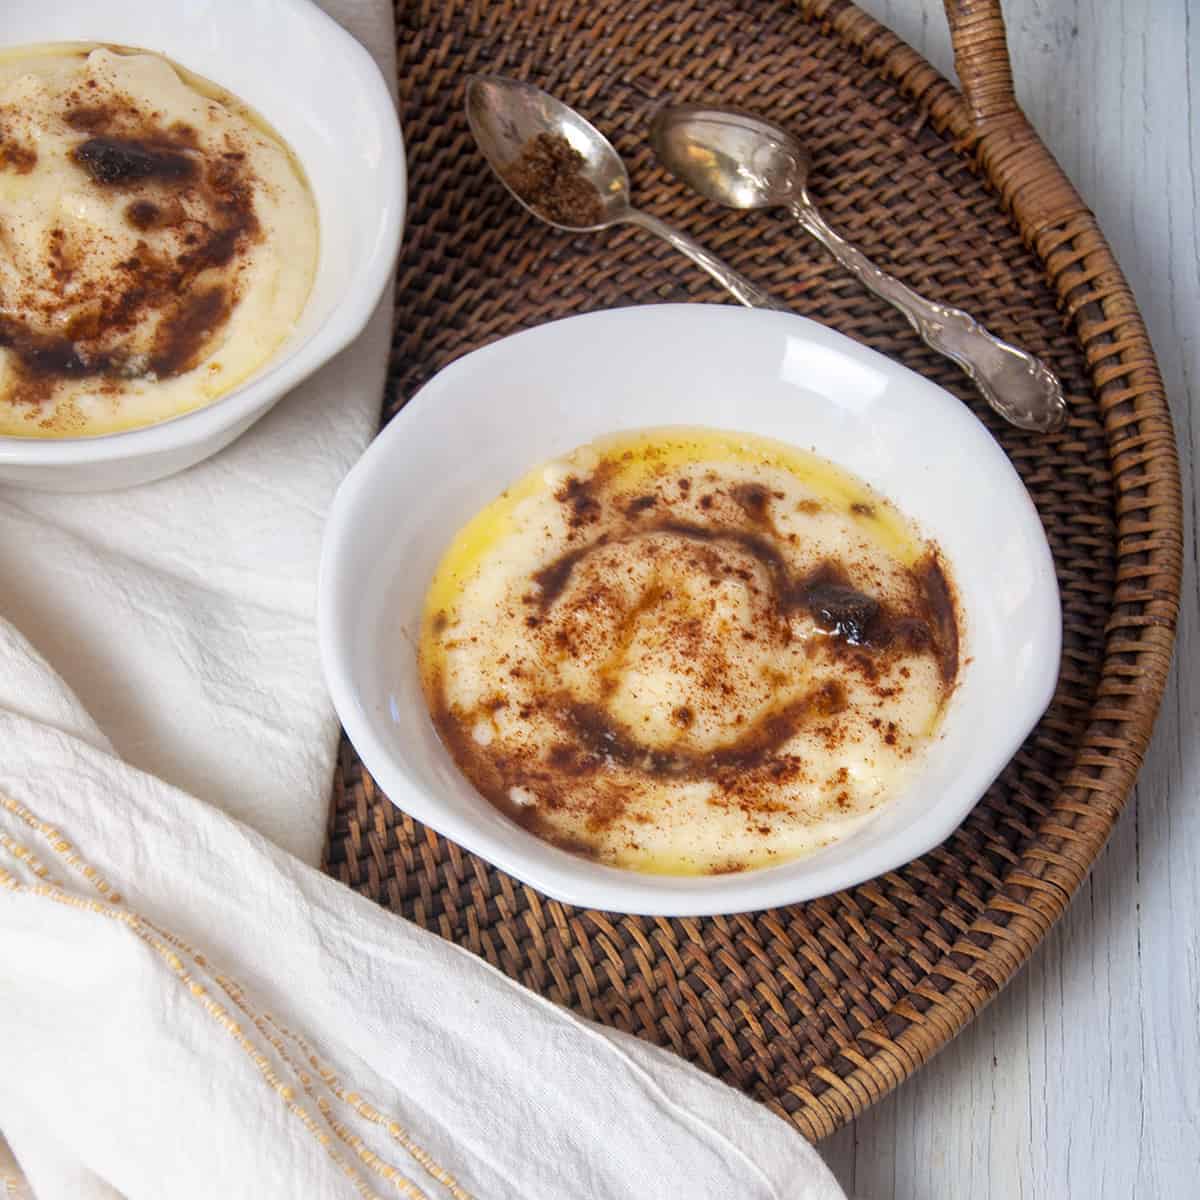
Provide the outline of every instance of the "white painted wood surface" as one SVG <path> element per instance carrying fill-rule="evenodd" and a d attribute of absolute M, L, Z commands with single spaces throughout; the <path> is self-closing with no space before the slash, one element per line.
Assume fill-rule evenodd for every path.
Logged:
<path fill-rule="evenodd" d="M 1165 377 L 1183 458 L 1187 526 L 1183 613 L 1173 672 L 1153 745 L 1135 793 L 1099 863 L 1067 914 L 1018 978 L 952 1045 L 889 1098 L 822 1146 L 848 1193 L 863 1200 L 1186 1200 L 1200 1197 L 1200 611 L 1193 471 L 1200 455 L 1200 268 L 1197 221 L 1200 205 L 1200 3 L 1193 0 L 1004 0 L 1018 98 L 1032 122 L 1093 209 L 1138 298 Z M 952 54 L 940 0 L 858 0 L 952 78 Z"/>

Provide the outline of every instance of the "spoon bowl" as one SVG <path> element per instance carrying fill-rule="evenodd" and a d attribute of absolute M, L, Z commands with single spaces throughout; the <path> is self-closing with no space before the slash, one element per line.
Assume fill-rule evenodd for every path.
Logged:
<path fill-rule="evenodd" d="M 810 159 L 803 145 L 780 128 L 748 114 L 730 110 L 689 106 L 676 106 L 658 111 L 651 125 L 650 140 L 659 162 L 705 197 L 727 207 L 743 210 L 789 206 L 797 192 L 806 187 Z"/>
<path fill-rule="evenodd" d="M 626 219 L 631 208 L 629 176 L 619 154 L 605 136 L 575 110 L 531 84 L 500 77 L 476 76 L 469 78 L 466 91 L 466 114 L 473 136 L 489 164 L 511 195 L 527 210 L 550 225 L 569 232 L 584 232 L 602 229 Z M 509 184 L 506 173 L 528 142 L 543 134 L 562 137 L 584 159 L 580 174 L 596 189 L 603 207 L 603 220 L 590 225 L 565 224 L 551 218 L 531 204 Z"/>

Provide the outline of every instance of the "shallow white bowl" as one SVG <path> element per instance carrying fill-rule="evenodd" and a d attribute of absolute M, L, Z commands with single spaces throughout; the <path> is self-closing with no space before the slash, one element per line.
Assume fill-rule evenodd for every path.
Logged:
<path fill-rule="evenodd" d="M 326 530 L 319 589 L 319 630 L 325 674 L 338 712 L 364 763 L 395 805 L 553 898 L 602 909 L 669 915 L 729 913 L 801 901 L 862 882 L 926 852 L 952 833 L 1010 758 L 1048 705 L 1058 673 L 1062 619 L 1051 553 L 1032 502 L 1004 453 L 978 420 L 954 396 L 899 365 L 803 317 L 717 306 L 666 305 L 608 311 L 555 322 L 503 340 L 454 362 L 421 390 L 369 448 L 336 495 Z M 704 425 L 769 436 L 816 452 L 850 470 L 891 499 L 940 545 L 958 587 L 966 625 L 959 681 L 940 732 L 911 785 L 852 836 L 803 860 L 754 872 L 699 878 L 655 876 L 606 867 L 560 851 L 523 830 L 484 801 L 459 772 L 438 739 L 422 698 L 415 656 L 423 597 L 435 567 L 453 535 L 471 516 L 535 464 L 612 431 L 670 424 Z"/>
<path fill-rule="evenodd" d="M 247 382 L 209 406 L 151 427 L 98 437 L 51 440 L 0 437 L 0 480 L 51 490 L 86 491 L 122 487 L 166 476 L 208 457 L 240 435 L 284 395 L 354 339 L 367 322 L 389 278 L 400 243 L 405 205 L 405 164 L 400 129 L 383 77 L 365 49 L 309 0 L 106 0 L 56 0 L 6 5 L 0 28 L 0 47 L 63 41 L 106 42 L 155 51 L 221 86 L 257 110 L 289 144 L 306 172 L 318 206 L 321 246 L 314 287 L 295 331 L 281 351 Z"/>

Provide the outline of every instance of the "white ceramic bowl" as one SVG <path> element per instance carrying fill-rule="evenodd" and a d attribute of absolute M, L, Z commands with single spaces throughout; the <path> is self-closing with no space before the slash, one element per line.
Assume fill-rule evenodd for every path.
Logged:
<path fill-rule="evenodd" d="M 251 379 L 210 406 L 147 428 L 98 437 L 51 440 L 0 437 L 0 480 L 51 490 L 87 491 L 128 486 L 171 474 L 210 456 L 242 433 L 289 391 L 354 339 L 364 326 L 388 281 L 400 243 L 405 203 L 405 163 L 399 125 L 383 77 L 365 49 L 309 0 L 55 0 L 6 5 L 0 28 L 0 47 L 63 41 L 106 42 L 156 51 L 223 87 L 256 109 L 286 140 L 305 169 L 318 206 L 321 250 L 313 289 L 296 329 L 284 348 Z"/>
<path fill-rule="evenodd" d="M 786 314 L 718 306 L 672 305 L 606 311 L 548 324 L 466 355 L 432 380 L 386 428 L 343 482 L 328 519 L 319 586 L 319 630 L 325 674 L 340 717 L 368 769 L 394 803 L 421 821 L 555 898 L 601 909 L 670 915 L 728 913 L 801 901 L 872 878 L 933 848 L 959 824 L 1022 742 L 1050 701 L 1060 663 L 1061 613 L 1050 551 L 1033 504 L 1002 449 L 961 402 L 920 376 L 818 324 Z M 890 499 L 940 545 L 959 590 L 966 625 L 960 679 L 940 731 L 910 787 L 849 838 L 802 860 L 754 872 L 699 878 L 655 876 L 606 867 L 558 850 L 515 825 L 481 798 L 460 774 L 439 741 L 423 702 L 415 656 L 423 598 L 434 568 L 453 535 L 472 515 L 535 464 L 612 431 L 670 424 L 698 424 L 760 434 L 813 450 L 855 473 Z"/>

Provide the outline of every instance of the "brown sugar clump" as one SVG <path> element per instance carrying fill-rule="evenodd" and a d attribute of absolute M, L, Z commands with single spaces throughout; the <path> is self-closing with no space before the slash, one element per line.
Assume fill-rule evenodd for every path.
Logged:
<path fill-rule="evenodd" d="M 603 218 L 603 207 L 599 190 L 581 174 L 586 159 L 561 135 L 541 133 L 525 143 L 518 158 L 502 172 L 507 183 L 520 198 L 542 216 L 556 223 L 573 227 L 587 227 L 599 224 Z"/>

